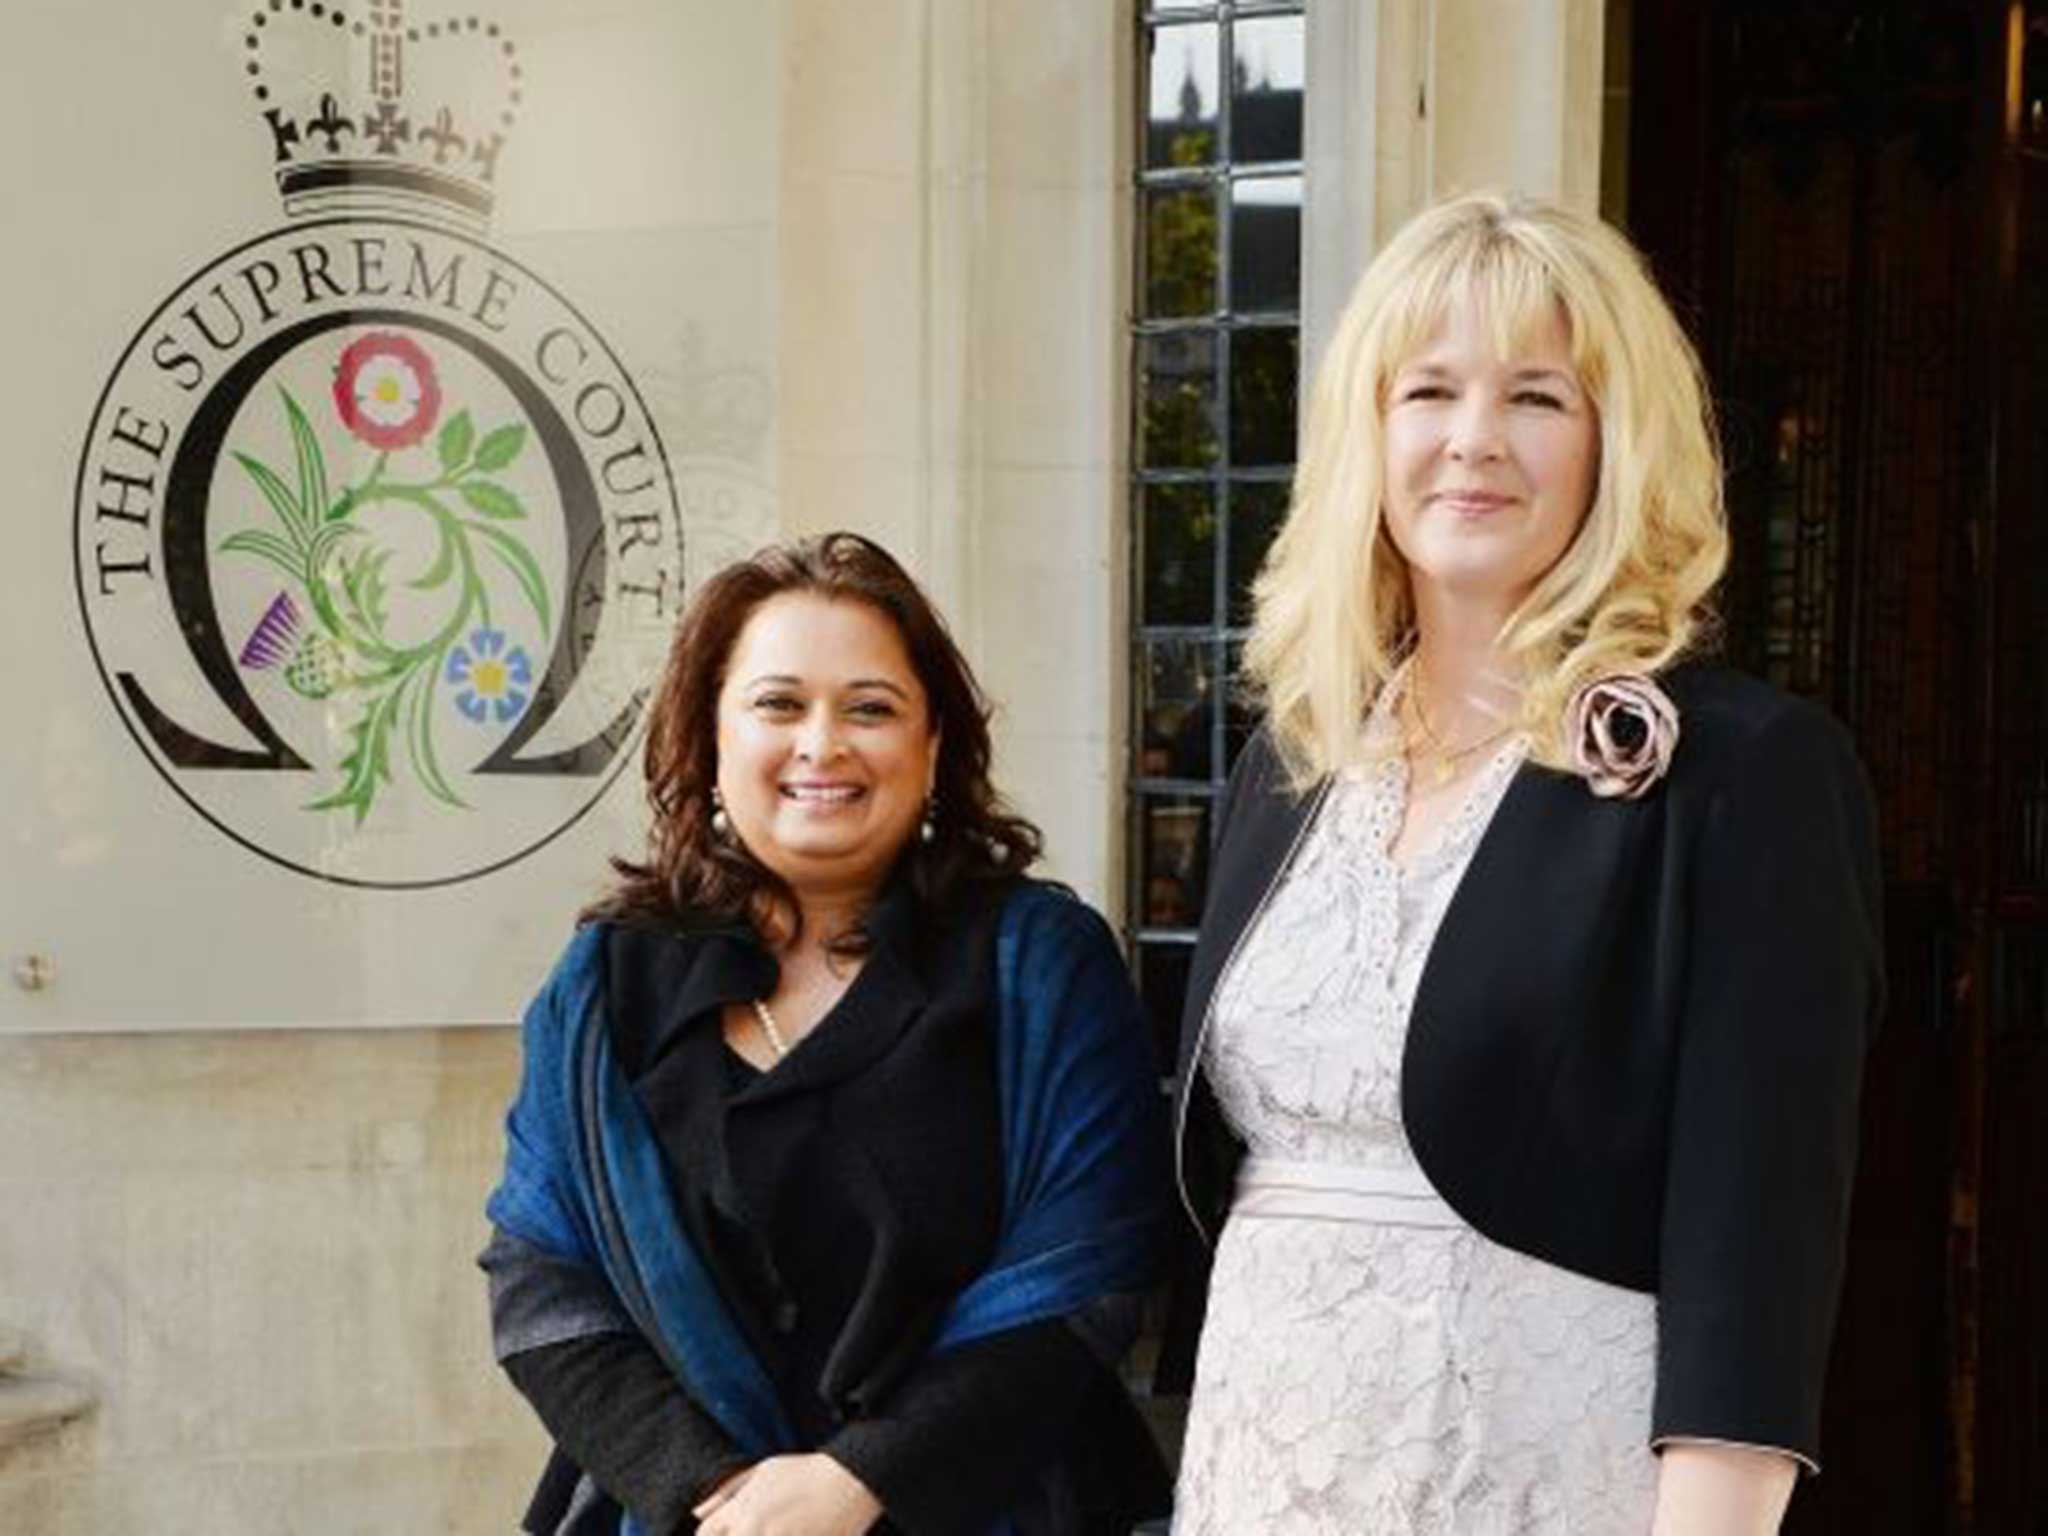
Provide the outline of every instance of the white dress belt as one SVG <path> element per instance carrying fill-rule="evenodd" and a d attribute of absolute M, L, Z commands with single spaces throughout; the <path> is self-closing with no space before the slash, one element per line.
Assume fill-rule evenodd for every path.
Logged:
<path fill-rule="evenodd" d="M 1418 1166 L 1371 1168 L 1363 1166 L 1246 1156 L 1238 1173 L 1231 1213 L 1235 1217 L 1268 1218 L 1300 1218 L 1443 1229 L 1468 1226 L 1436 1192 Z"/>

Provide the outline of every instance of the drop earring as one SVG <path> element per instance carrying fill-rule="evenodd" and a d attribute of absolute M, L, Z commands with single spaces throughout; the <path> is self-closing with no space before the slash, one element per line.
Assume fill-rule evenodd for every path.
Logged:
<path fill-rule="evenodd" d="M 711 832 L 717 840 L 729 843 L 732 839 L 732 827 L 730 818 L 725 808 L 720 791 L 714 786 L 711 791 L 711 800 L 712 808 L 709 820 Z"/>
<path fill-rule="evenodd" d="M 928 846 L 934 842 L 936 834 L 935 821 L 938 805 L 937 796 L 934 794 L 929 796 L 919 825 L 918 834 L 920 843 Z"/>

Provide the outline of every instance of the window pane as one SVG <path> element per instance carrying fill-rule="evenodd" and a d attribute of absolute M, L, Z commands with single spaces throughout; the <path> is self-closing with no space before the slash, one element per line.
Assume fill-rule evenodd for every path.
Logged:
<path fill-rule="evenodd" d="M 1232 184 L 1231 281 L 1230 307 L 1236 312 L 1295 312 L 1299 310 L 1302 179 L 1297 176 L 1244 179 Z"/>
<path fill-rule="evenodd" d="M 1281 466 L 1293 463 L 1295 455 L 1295 388 L 1298 363 L 1297 331 L 1293 327 L 1251 328 L 1235 333 L 1232 344 L 1231 391 L 1231 459 L 1239 466 Z"/>
<path fill-rule="evenodd" d="M 1211 801 L 1208 797 L 1148 794 L 1141 797 L 1139 864 L 1140 868 L 1139 919 L 1141 926 L 1161 928 L 1190 928 L 1199 924 L 1208 860 L 1208 820 Z"/>
<path fill-rule="evenodd" d="M 1218 306 L 1217 288 L 1219 236 L 1216 189 L 1212 186 L 1148 189 L 1144 195 L 1144 312 L 1148 319 L 1211 315 Z"/>
<path fill-rule="evenodd" d="M 1177 1065 L 1179 1031 L 1194 950 L 1193 944 L 1152 942 L 1140 945 L 1138 965 L 1140 993 L 1155 1047 L 1159 1075 L 1170 1075 Z"/>
<path fill-rule="evenodd" d="M 1228 710 L 1224 742 L 1225 758 L 1222 777 L 1227 778 L 1242 750 L 1256 729 L 1258 718 L 1256 711 L 1247 700 L 1247 690 L 1244 675 L 1244 643 L 1232 642 L 1227 646 L 1224 694 Z"/>
<path fill-rule="evenodd" d="M 1302 97 L 1304 77 L 1304 21 L 1300 15 L 1242 20 L 1233 27 L 1232 158 L 1237 164 L 1302 158 Z"/>
<path fill-rule="evenodd" d="M 1215 594 L 1214 587 L 1217 535 L 1214 490 L 1209 484 L 1148 485 L 1143 491 L 1144 518 L 1142 623 L 1149 625 L 1207 625 L 1214 621 Z"/>
<path fill-rule="evenodd" d="M 1220 29 L 1214 22 L 1156 28 L 1151 35 L 1144 161 L 1145 168 L 1194 167 L 1214 162 L 1218 149 Z"/>
<path fill-rule="evenodd" d="M 1201 468 L 1212 464 L 1219 454 L 1215 335 L 1205 331 L 1146 337 L 1139 342 L 1141 401 L 1139 463 L 1148 468 Z"/>
<path fill-rule="evenodd" d="M 1212 776 L 1212 738 L 1216 651 L 1209 640 L 1163 639 L 1141 641 L 1140 691 L 1141 775 L 1206 781 Z"/>
<path fill-rule="evenodd" d="M 1135 726 L 1128 919 L 1135 928 L 1177 937 L 1141 942 L 1132 957 L 1163 1072 L 1172 1070 L 1192 948 L 1204 893 L 1214 789 L 1251 735 L 1254 720 L 1237 679 L 1253 581 L 1286 515 L 1295 443 L 1302 243 L 1305 23 L 1300 6 L 1231 7 L 1208 0 L 1140 0 L 1137 223 L 1133 529 L 1140 574 L 1132 666 Z M 1191 786 L 1186 793 L 1149 792 L 1138 786 L 1166 778 Z"/>
<path fill-rule="evenodd" d="M 1289 487 L 1284 481 L 1242 481 L 1233 483 L 1230 494 L 1230 529 L 1229 558 L 1230 624 L 1245 627 L 1252 622 L 1251 587 L 1271 543 L 1285 517 L 1288 505 Z"/>

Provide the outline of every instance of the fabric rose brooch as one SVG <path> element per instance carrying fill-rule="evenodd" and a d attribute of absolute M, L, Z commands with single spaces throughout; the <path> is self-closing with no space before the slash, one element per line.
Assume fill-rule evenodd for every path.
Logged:
<path fill-rule="evenodd" d="M 1639 674 L 1619 674 L 1585 683 L 1574 694 L 1565 712 L 1565 731 L 1573 769 L 1585 778 L 1592 793 L 1601 798 L 1638 798 L 1667 773 L 1681 733 L 1677 708 L 1652 678 Z"/>

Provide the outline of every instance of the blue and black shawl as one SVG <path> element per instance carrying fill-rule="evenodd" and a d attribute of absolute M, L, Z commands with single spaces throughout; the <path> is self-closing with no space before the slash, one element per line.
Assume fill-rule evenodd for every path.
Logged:
<path fill-rule="evenodd" d="M 996 1250 L 984 1271 L 955 1298 L 929 1347 L 936 1351 L 1085 1308 L 1104 1297 L 1141 1291 L 1154 1279 L 1165 1227 L 1153 1059 L 1114 938 L 1092 911 L 1056 887 L 1024 882 L 1007 898 L 995 926 L 993 971 L 1003 1207 Z M 565 1316 L 548 1330 L 553 1340 L 618 1329 L 620 1313 L 653 1346 L 686 1391 L 752 1457 L 803 1449 L 767 1373 L 679 1218 L 664 1149 L 615 1054 L 604 999 L 603 928 L 579 931 L 525 1017 L 523 1082 L 508 1116 L 506 1171 L 486 1210 L 502 1233 L 603 1279 L 612 1306 Z M 645 1536 L 628 1516 L 621 1536 Z"/>

